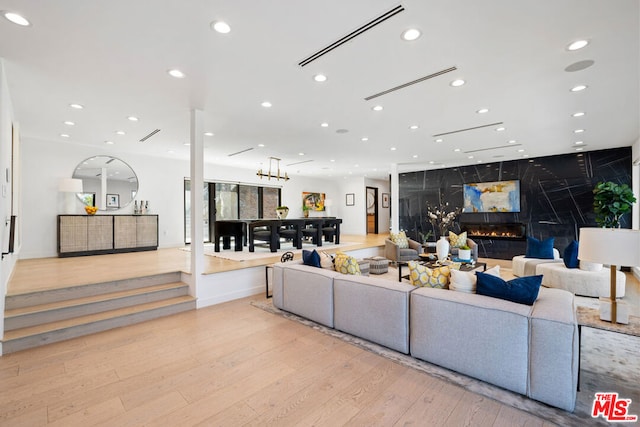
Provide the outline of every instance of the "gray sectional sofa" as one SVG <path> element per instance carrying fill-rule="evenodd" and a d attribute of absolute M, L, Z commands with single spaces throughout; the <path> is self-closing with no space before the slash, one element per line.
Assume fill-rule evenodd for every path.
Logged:
<path fill-rule="evenodd" d="M 273 303 L 278 308 L 426 361 L 527 396 L 531 398 L 571 412 L 575 407 L 578 372 L 578 328 L 573 294 L 563 290 L 542 288 L 533 307 L 480 295 L 430 288 L 417 288 L 407 284 L 379 278 L 343 275 L 332 270 L 310 267 L 296 261 L 275 264 L 273 272 Z"/>

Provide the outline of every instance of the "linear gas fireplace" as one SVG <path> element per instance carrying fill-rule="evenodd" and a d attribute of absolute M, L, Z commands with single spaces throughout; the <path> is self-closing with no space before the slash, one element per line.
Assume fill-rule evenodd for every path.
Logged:
<path fill-rule="evenodd" d="M 526 240 L 526 224 L 522 223 L 499 223 L 495 224 L 483 223 L 461 223 L 461 232 L 467 232 L 467 236 L 472 239 L 492 239 L 515 240 Z"/>

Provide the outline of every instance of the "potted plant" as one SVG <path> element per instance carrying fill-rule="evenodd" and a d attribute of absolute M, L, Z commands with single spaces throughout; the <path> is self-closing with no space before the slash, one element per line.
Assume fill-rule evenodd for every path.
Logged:
<path fill-rule="evenodd" d="M 306 218 L 310 217 L 309 216 L 309 212 L 310 208 L 305 204 L 303 204 L 302 208 L 303 212 L 303 216 Z"/>
<path fill-rule="evenodd" d="M 468 245 L 463 245 L 458 248 L 458 258 L 462 261 L 470 261 L 471 259 L 471 249 Z"/>
<path fill-rule="evenodd" d="M 284 219 L 287 217 L 289 210 L 290 209 L 286 206 L 279 206 L 276 208 L 276 212 L 278 219 Z"/>
<path fill-rule="evenodd" d="M 619 184 L 612 182 L 598 182 L 593 190 L 594 198 L 594 211 L 596 215 L 595 221 L 600 227 L 607 228 L 619 228 L 622 215 L 631 212 L 632 206 L 636 201 L 631 188 L 626 184 Z"/>

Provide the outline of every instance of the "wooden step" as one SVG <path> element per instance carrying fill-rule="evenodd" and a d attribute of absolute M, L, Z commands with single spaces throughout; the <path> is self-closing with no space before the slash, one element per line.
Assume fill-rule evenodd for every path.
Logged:
<path fill-rule="evenodd" d="M 181 272 L 172 272 L 148 276 L 98 283 L 75 286 L 66 288 L 54 289 L 12 295 L 8 295 L 5 299 L 5 309 L 12 309 L 56 302 L 73 299 L 98 295 L 127 290 L 136 289 L 161 284 L 173 283 L 181 280 Z"/>
<path fill-rule="evenodd" d="M 181 282 L 156 285 L 78 298 L 62 301 L 10 309 L 5 310 L 5 321 L 4 325 L 5 331 L 9 331 L 72 318 L 131 306 L 180 296 L 188 295 L 188 285 Z"/>
<path fill-rule="evenodd" d="M 6 354 L 43 345 L 133 324 L 190 310 L 196 309 L 196 298 L 189 296 L 181 296 L 173 298 L 101 312 L 34 326 L 27 327 L 5 332 L 2 342 L 2 352 Z"/>

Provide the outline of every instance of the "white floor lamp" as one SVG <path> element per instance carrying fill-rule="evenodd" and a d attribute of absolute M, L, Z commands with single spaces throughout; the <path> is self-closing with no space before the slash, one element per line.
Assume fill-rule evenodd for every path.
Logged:
<path fill-rule="evenodd" d="M 610 265 L 610 298 L 600 298 L 600 318 L 611 322 L 629 324 L 629 311 L 626 303 L 616 301 L 616 266 L 623 266 L 627 267 L 640 266 L 640 230 L 603 228 L 580 228 L 578 258 L 581 260 Z"/>

